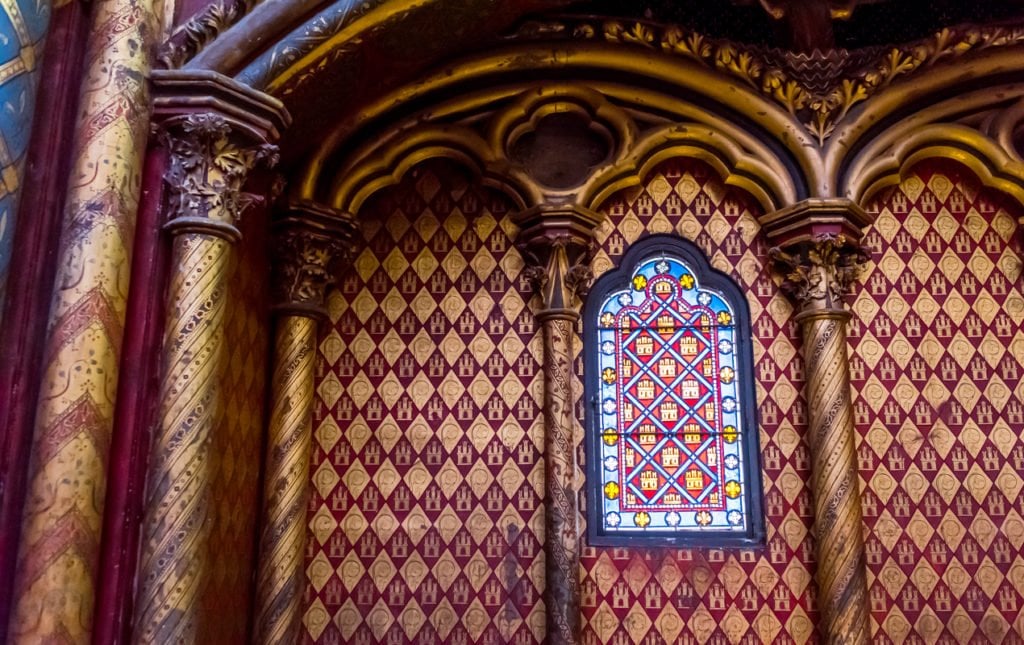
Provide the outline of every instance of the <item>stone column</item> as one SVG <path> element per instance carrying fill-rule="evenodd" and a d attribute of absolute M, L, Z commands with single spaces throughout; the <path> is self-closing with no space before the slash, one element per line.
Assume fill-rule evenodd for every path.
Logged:
<path fill-rule="evenodd" d="M 323 305 L 326 288 L 332 277 L 331 269 L 350 246 L 354 228 L 353 218 L 310 203 L 292 206 L 289 216 L 278 225 L 275 245 L 278 250 L 275 266 L 275 309 L 277 316 L 271 398 L 271 409 L 265 457 L 264 486 L 256 595 L 256 624 L 254 642 L 269 645 L 288 645 L 299 641 L 302 601 L 305 584 L 304 565 L 312 442 L 312 414 L 314 398 L 314 369 L 317 345 L 317 325 L 326 315 Z"/>
<path fill-rule="evenodd" d="M 210 568 L 210 558 L 231 556 L 208 552 L 207 543 L 214 519 L 210 516 L 212 463 L 210 449 L 220 404 L 219 379 L 226 365 L 224 326 L 226 288 L 240 235 L 236 225 L 248 204 L 259 197 L 241 191 L 249 172 L 258 165 L 274 165 L 277 149 L 268 143 L 277 137 L 276 125 L 286 122 L 286 113 L 275 100 L 214 75 L 188 77 L 178 72 L 156 77 L 155 123 L 168 154 L 166 230 L 172 239 L 172 271 L 168 287 L 158 419 L 153 432 L 146 491 L 133 643 L 190 643 L 202 639 L 197 632 L 200 602 Z"/>
<path fill-rule="evenodd" d="M 814 499 L 818 594 L 818 606 L 821 613 L 820 632 L 825 643 L 848 644 L 869 643 L 870 635 L 863 528 L 845 324 L 851 318 L 843 304 L 865 256 L 857 244 L 861 227 L 871 221 L 859 207 L 845 200 L 809 200 L 769 216 L 764 225 L 768 236 L 778 246 L 772 249 L 773 257 L 784 273 L 783 289 L 792 296 L 798 307 L 796 318 L 802 328 L 809 425 L 808 429 L 812 471 L 811 492 Z"/>
<path fill-rule="evenodd" d="M 589 266 L 592 244 L 591 234 L 600 219 L 598 215 L 580 207 L 533 208 L 514 217 L 521 230 L 516 242 L 527 262 L 531 280 L 541 300 L 541 308 L 535 315 L 542 328 L 544 344 L 543 372 L 544 376 L 545 542 L 545 600 L 547 615 L 547 643 L 558 645 L 577 642 L 580 610 L 580 590 L 579 573 L 580 541 L 576 453 L 574 408 L 571 384 L 573 377 L 573 340 L 580 315 L 580 298 L 592 278 Z"/>

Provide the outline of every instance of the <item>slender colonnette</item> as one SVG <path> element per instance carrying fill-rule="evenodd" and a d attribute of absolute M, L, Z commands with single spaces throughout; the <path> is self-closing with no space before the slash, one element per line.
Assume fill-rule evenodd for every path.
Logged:
<path fill-rule="evenodd" d="M 822 617 L 820 632 L 825 643 L 844 644 L 869 643 L 870 629 L 866 566 L 847 348 L 846 324 L 850 317 L 842 302 L 854 283 L 863 255 L 856 243 L 860 236 L 859 228 L 868 222 L 865 212 L 846 200 L 808 200 L 770 216 L 765 225 L 769 238 L 783 244 L 771 251 L 785 274 L 783 287 L 798 304 L 797 320 L 802 328 L 809 424 L 808 435 L 812 461 L 811 491 L 814 498 L 818 594 L 818 604 Z"/>
<path fill-rule="evenodd" d="M 265 457 L 264 490 L 257 586 L 255 642 L 269 645 L 297 643 L 301 626 L 303 590 L 306 583 L 304 565 L 312 442 L 312 418 L 318 323 L 325 317 L 324 296 L 333 271 L 349 248 L 355 226 L 351 217 L 312 203 L 302 203 L 292 207 L 288 216 L 276 225 L 278 253 L 274 270 L 276 325 L 270 416 Z"/>
<path fill-rule="evenodd" d="M 576 643 L 578 639 L 580 602 L 580 538 L 573 394 L 571 387 L 573 372 L 573 341 L 580 315 L 580 297 L 589 285 L 592 276 L 589 267 L 592 246 L 591 233 L 599 220 L 599 215 L 580 207 L 533 208 L 516 216 L 514 221 L 521 229 L 517 242 L 529 264 L 528 271 L 542 305 L 536 317 L 542 328 L 544 344 L 545 520 L 547 642 L 554 644 Z"/>

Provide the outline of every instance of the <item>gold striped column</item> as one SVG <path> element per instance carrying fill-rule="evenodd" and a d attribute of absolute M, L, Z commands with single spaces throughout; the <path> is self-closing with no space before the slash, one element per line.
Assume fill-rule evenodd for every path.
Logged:
<path fill-rule="evenodd" d="M 818 594 L 817 599 L 821 617 L 820 632 L 824 642 L 838 644 L 869 643 L 870 635 L 863 529 L 845 326 L 850 317 L 842 302 L 855 280 L 863 255 L 856 243 L 860 236 L 860 228 L 869 221 L 862 210 L 846 200 L 810 200 L 770 216 L 764 225 L 771 240 L 783 243 L 772 250 L 773 257 L 785 273 L 783 288 L 795 299 L 799 309 L 796 319 L 802 327 L 808 413 L 808 438 L 811 455 L 811 492 L 814 499 Z"/>
<path fill-rule="evenodd" d="M 326 316 L 323 304 L 326 288 L 332 276 L 332 269 L 350 245 L 354 224 L 350 217 L 310 203 L 292 206 L 289 217 L 279 224 L 274 244 L 278 250 L 274 273 L 277 326 L 275 338 L 270 417 L 266 445 L 260 546 L 256 596 L 256 625 L 254 642 L 269 645 L 298 643 L 301 624 L 301 607 L 305 583 L 304 562 L 312 444 L 312 418 L 318 322 Z"/>
<path fill-rule="evenodd" d="M 241 191 L 249 172 L 258 164 L 273 165 L 277 149 L 267 143 L 278 131 L 264 126 L 268 117 L 284 123 L 284 112 L 276 102 L 234 85 L 232 81 L 205 76 L 190 78 L 178 72 L 156 77 L 157 93 L 155 116 L 164 146 L 168 151 L 166 229 L 172 238 L 172 274 L 168 288 L 158 424 L 154 430 L 148 472 L 133 643 L 186 643 L 203 641 L 198 631 L 200 603 L 211 559 L 231 555 L 210 553 L 206 543 L 214 520 L 211 514 L 212 439 L 220 401 L 219 382 L 226 363 L 224 328 L 226 287 L 233 261 L 233 248 L 241 237 L 235 225 L 248 203 L 257 197 Z M 207 95 L 211 109 L 203 110 L 195 96 Z"/>
<path fill-rule="evenodd" d="M 92 27 L 83 67 L 82 89 L 61 231 L 47 330 L 31 457 L 27 473 L 26 494 L 9 629 L 0 641 L 89 643 L 91 636 L 109 448 L 113 426 L 142 165 L 148 139 L 149 93 L 145 80 L 151 68 L 151 54 L 160 35 L 160 0 L 101 0 L 91 5 Z"/>
<path fill-rule="evenodd" d="M 546 524 L 545 547 L 545 600 L 547 615 L 547 643 L 560 645 L 578 642 L 580 602 L 580 538 L 573 394 L 571 386 L 573 375 L 573 341 L 580 315 L 580 298 L 592 278 L 589 266 L 592 247 L 591 233 L 599 221 L 598 215 L 580 207 L 533 208 L 514 217 L 521 230 L 516 242 L 528 263 L 528 270 L 542 307 L 536 314 L 544 338 L 544 404 L 545 514 Z"/>

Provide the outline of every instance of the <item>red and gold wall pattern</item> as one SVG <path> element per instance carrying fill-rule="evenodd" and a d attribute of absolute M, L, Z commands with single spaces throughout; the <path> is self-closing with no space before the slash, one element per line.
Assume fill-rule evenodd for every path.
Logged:
<path fill-rule="evenodd" d="M 326 643 L 537 643 L 543 638 L 543 503 L 541 343 L 534 326 L 522 259 L 511 243 L 510 203 L 445 164 L 426 164 L 372 201 L 360 216 L 365 240 L 328 303 L 331 323 L 322 335 L 318 370 L 305 626 L 308 640 Z M 862 475 L 875 637 L 884 642 L 987 639 L 1021 633 L 1024 607 L 1024 510 L 1018 497 L 1024 483 L 1024 337 L 1019 255 L 1012 246 L 1018 227 L 998 196 L 981 189 L 955 166 L 934 165 L 919 170 L 878 205 L 879 219 L 865 239 L 872 256 L 853 307 L 851 354 Z M 752 321 L 767 538 L 764 548 L 744 550 L 591 548 L 582 549 L 582 642 L 587 643 L 801 643 L 815 641 L 812 521 L 802 364 L 792 308 L 770 271 L 756 203 L 697 161 L 675 160 L 660 164 L 641 187 L 624 191 L 605 204 L 593 269 L 599 275 L 617 263 L 630 244 L 648 233 L 675 232 L 695 242 L 747 292 Z"/>
<path fill-rule="evenodd" d="M 802 438 L 806 423 L 797 327 L 789 322 L 794 310 L 771 278 L 768 251 L 755 218 L 760 208 L 741 191 L 725 187 L 714 172 L 700 162 L 676 160 L 660 164 L 641 187 L 624 191 L 603 206 L 608 218 L 596 232 L 600 250 L 593 264 L 597 275 L 617 264 L 629 245 L 648 233 L 676 233 L 699 244 L 716 268 L 729 274 L 747 293 L 751 314 L 768 541 L 766 548 L 753 550 L 583 548 L 583 643 L 804 643 L 813 636 L 813 546 L 808 538 L 813 508 L 806 487 L 810 467 L 808 448 Z"/>
<path fill-rule="evenodd" d="M 1021 494 L 1024 474 L 1024 310 L 1017 215 L 1007 201 L 955 164 L 932 162 L 915 170 L 897 189 L 876 204 L 877 219 L 864 238 L 872 260 L 862 277 L 849 330 L 856 425 L 862 439 L 858 452 L 862 481 L 870 598 L 876 642 L 1023 642 L 1024 634 L 1024 505 Z"/>
<path fill-rule="evenodd" d="M 269 304 L 266 286 L 269 281 L 266 248 L 266 213 L 253 209 L 241 223 L 244 242 L 237 247 L 239 253 L 226 293 L 225 337 L 226 367 L 219 387 L 223 402 L 219 412 L 219 431 L 214 433 L 211 451 L 214 462 L 211 506 L 216 516 L 209 540 L 209 578 L 201 603 L 203 610 L 199 632 L 209 642 L 245 642 L 253 585 L 252 572 L 255 568 L 255 542 L 256 518 L 252 510 L 259 507 L 260 466 L 263 430 L 266 424 L 266 388 L 269 339 L 267 325 Z"/>
<path fill-rule="evenodd" d="M 429 165 L 364 209 L 361 219 L 365 240 L 339 288 L 328 296 L 332 328 L 321 341 L 314 428 L 308 603 L 304 621 L 310 637 L 326 643 L 418 642 L 423 643 L 535 643 L 543 637 L 543 492 L 540 357 L 542 350 L 527 303 L 530 288 L 519 279 L 524 265 L 510 238 L 509 203 L 444 166 Z"/>

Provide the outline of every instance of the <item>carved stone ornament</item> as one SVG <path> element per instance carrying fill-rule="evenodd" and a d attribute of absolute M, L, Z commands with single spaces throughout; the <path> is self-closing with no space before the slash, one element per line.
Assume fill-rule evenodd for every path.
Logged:
<path fill-rule="evenodd" d="M 869 258 L 862 250 L 842 235 L 822 234 L 788 252 L 776 247 L 770 250 L 771 257 L 784 271 L 783 290 L 797 301 L 803 314 L 844 312 L 843 300 L 850 292 L 851 285 L 855 282 L 863 264 Z"/>
<path fill-rule="evenodd" d="M 1024 24 L 945 27 L 928 38 L 894 47 L 880 47 L 854 51 L 834 50 L 780 56 L 777 51 L 709 37 L 681 26 L 582 17 L 540 22 L 527 22 L 512 38 L 517 40 L 562 39 L 604 42 L 657 50 L 669 55 L 684 57 L 707 68 L 713 68 L 740 80 L 785 109 L 801 121 L 808 132 L 823 146 L 852 108 L 893 83 L 941 63 L 954 61 L 972 53 L 1024 44 Z M 766 2 L 774 6 L 788 3 Z M 829 80 L 825 85 L 820 84 L 823 77 Z"/>
<path fill-rule="evenodd" d="M 232 26 L 248 13 L 257 2 L 254 0 L 222 0 L 209 5 L 176 29 L 159 47 L 157 57 L 161 65 L 168 69 L 178 69 L 194 57 L 221 33 Z"/>
<path fill-rule="evenodd" d="M 529 264 L 523 272 L 542 300 L 544 311 L 552 313 L 561 311 L 578 310 L 578 302 L 581 297 L 585 296 L 594 276 L 588 264 L 593 251 L 593 244 L 581 244 L 570 235 L 559 235 L 545 240 L 542 246 L 536 241 L 523 252 Z"/>
<path fill-rule="evenodd" d="M 295 310 L 322 315 L 323 302 L 327 285 L 333 280 L 332 268 L 346 261 L 349 247 L 345 240 L 299 228 L 292 228 L 283 232 L 276 240 L 278 247 L 275 262 L 274 299 L 276 309 Z"/>
<path fill-rule="evenodd" d="M 259 196 L 243 192 L 242 188 L 250 171 L 258 165 L 273 167 L 278 162 L 278 148 L 270 144 L 249 144 L 237 136 L 231 122 L 219 115 L 210 113 L 196 113 L 165 123 L 157 133 L 170 154 L 169 167 L 164 177 L 169 193 L 169 219 L 173 222 L 179 220 L 207 220 L 234 226 L 248 205 L 263 199 Z"/>

